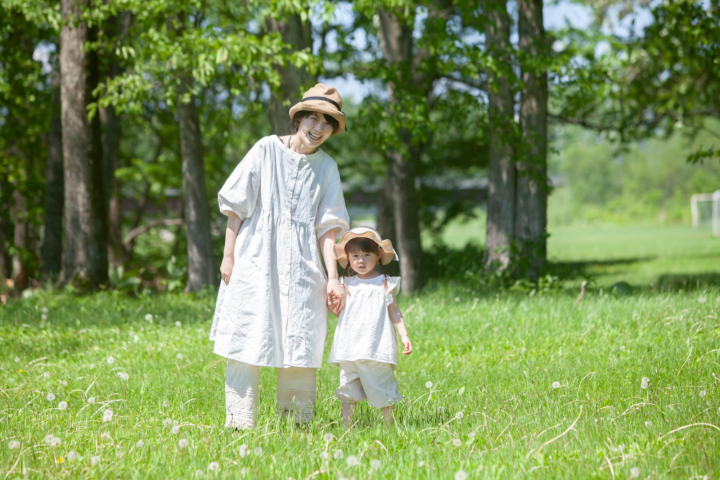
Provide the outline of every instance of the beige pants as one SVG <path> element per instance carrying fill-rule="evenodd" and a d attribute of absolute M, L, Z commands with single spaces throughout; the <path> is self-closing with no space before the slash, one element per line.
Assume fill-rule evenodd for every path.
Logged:
<path fill-rule="evenodd" d="M 226 381 L 226 428 L 254 429 L 256 423 L 258 390 L 260 367 L 229 359 L 227 364 Z M 316 378 L 316 368 L 307 368 L 289 367 L 278 369 L 277 413 L 284 416 L 289 414 L 293 416 L 298 423 L 310 422 L 313 418 L 313 411 L 315 400 Z"/>

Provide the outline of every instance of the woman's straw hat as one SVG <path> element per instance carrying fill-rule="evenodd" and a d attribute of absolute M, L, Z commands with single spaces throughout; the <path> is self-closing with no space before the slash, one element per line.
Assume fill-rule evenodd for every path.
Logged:
<path fill-rule="evenodd" d="M 333 136 L 346 130 L 345 120 L 347 115 L 342 112 L 342 98 L 334 87 L 328 87 L 321 83 L 319 83 L 304 93 L 302 101 L 294 105 L 289 112 L 290 118 L 294 119 L 295 114 L 300 111 L 313 111 L 334 117 L 338 121 L 339 127 L 333 132 Z"/>
<path fill-rule="evenodd" d="M 340 242 L 334 246 L 334 250 L 337 260 L 343 268 L 347 268 L 348 262 L 345 252 L 345 247 L 348 242 L 355 238 L 367 238 L 376 242 L 381 247 L 381 256 L 380 260 L 383 266 L 394 260 L 398 260 L 397 255 L 389 239 L 382 240 L 378 232 L 372 228 L 368 227 L 355 227 L 345 233 Z"/>

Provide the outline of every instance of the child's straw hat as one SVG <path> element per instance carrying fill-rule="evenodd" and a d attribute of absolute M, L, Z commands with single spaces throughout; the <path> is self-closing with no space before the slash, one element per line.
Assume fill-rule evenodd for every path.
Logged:
<path fill-rule="evenodd" d="M 342 99 L 337 90 L 333 87 L 328 87 L 321 83 L 319 83 L 304 93 L 302 100 L 291 108 L 289 112 L 290 118 L 294 119 L 296 113 L 300 111 L 313 111 L 332 116 L 337 120 L 339 125 L 337 129 L 331 135 L 336 135 L 346 130 L 346 115 L 342 110 Z"/>
<path fill-rule="evenodd" d="M 374 241 L 380 246 L 381 252 L 380 262 L 385 265 L 394 260 L 398 260 L 397 255 L 389 239 L 382 240 L 379 234 L 375 229 L 368 227 L 355 227 L 345 233 L 340 242 L 334 246 L 334 250 L 337 260 L 343 268 L 347 268 L 348 260 L 345 253 L 345 247 L 348 242 L 355 238 L 367 238 Z"/>

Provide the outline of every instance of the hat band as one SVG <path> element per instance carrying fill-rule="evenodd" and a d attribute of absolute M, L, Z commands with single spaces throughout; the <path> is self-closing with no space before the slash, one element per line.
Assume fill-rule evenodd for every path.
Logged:
<path fill-rule="evenodd" d="M 306 97 L 302 99 L 302 103 L 303 102 L 307 100 L 318 100 L 325 101 L 332 104 L 342 113 L 340 106 L 338 103 L 332 100 L 325 97 L 315 96 L 309 96 L 311 97 Z"/>

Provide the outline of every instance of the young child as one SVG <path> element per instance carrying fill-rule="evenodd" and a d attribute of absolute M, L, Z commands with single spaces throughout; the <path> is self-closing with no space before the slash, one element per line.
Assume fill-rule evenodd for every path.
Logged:
<path fill-rule="evenodd" d="M 346 426 L 350 427 L 357 402 L 367 399 L 371 406 L 380 408 L 386 425 L 393 421 L 393 405 L 402 398 L 398 389 L 398 382 L 394 374 L 398 361 L 397 342 L 393 324 L 400 335 L 405 355 L 412 353 L 412 347 L 403 318 L 397 304 L 396 294 L 399 290 L 400 277 L 390 277 L 375 270 L 376 265 L 382 266 L 397 258 L 390 240 L 382 240 L 376 230 L 366 227 L 356 227 L 345 233 L 340 242 L 334 246 L 337 259 L 346 272 L 342 280 L 346 293 L 345 307 L 340 314 L 329 358 L 329 363 L 340 367 L 340 385 L 335 394 L 342 403 L 342 418 Z"/>

